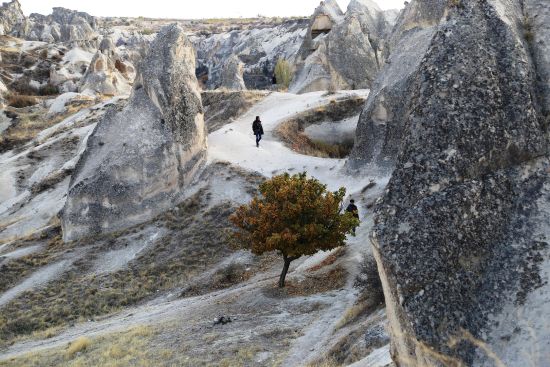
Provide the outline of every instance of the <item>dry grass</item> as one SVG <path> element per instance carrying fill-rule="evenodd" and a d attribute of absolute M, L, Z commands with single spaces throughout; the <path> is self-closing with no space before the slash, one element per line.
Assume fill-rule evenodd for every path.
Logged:
<path fill-rule="evenodd" d="M 151 327 L 139 326 L 126 331 L 92 339 L 85 336 L 79 338 L 72 342 L 64 349 L 55 349 L 26 355 L 6 361 L 0 361 L 0 367 L 21 367 L 62 366 L 73 367 L 96 366 L 122 367 L 127 366 L 153 366 L 158 365 L 156 361 L 169 359 L 173 357 L 173 351 L 153 348 L 151 340 L 155 334 Z"/>
<path fill-rule="evenodd" d="M 330 358 L 324 358 L 324 359 L 320 361 L 314 362 L 308 364 L 307 367 L 339 367 L 340 365 L 334 359 Z"/>
<path fill-rule="evenodd" d="M 65 113 L 52 117 L 47 116 L 43 111 L 39 111 L 27 112 L 17 111 L 18 120 L 9 127 L 0 137 L 0 153 L 17 148 L 31 141 L 42 131 L 57 124 L 76 113 L 82 109 L 88 107 L 94 103 L 93 101 L 80 101 L 74 105 L 68 106 Z"/>
<path fill-rule="evenodd" d="M 336 330 L 340 329 L 345 326 L 358 319 L 361 315 L 365 314 L 368 308 L 368 305 L 365 301 L 360 303 L 356 304 L 348 309 L 346 311 L 342 317 L 338 322 L 335 327 Z"/>
<path fill-rule="evenodd" d="M 79 338 L 69 344 L 65 353 L 66 357 L 68 358 L 72 358 L 78 353 L 80 353 L 86 350 L 90 347 L 92 343 L 90 339 L 86 337 L 79 337 Z"/>
<path fill-rule="evenodd" d="M 8 105 L 15 108 L 22 108 L 29 107 L 35 105 L 39 102 L 36 98 L 32 96 L 15 94 L 12 94 L 8 96 L 7 101 Z"/>
<path fill-rule="evenodd" d="M 340 100 L 333 100 L 327 105 L 306 111 L 295 117 L 280 124 L 275 131 L 278 136 L 288 147 L 301 154 L 325 158 L 344 158 L 348 156 L 352 149 L 354 144 L 353 140 L 346 141 L 339 144 L 332 144 L 321 141 L 311 139 L 305 135 L 304 131 L 307 126 L 318 123 L 329 121 L 341 121 L 345 119 L 359 114 L 364 104 L 364 99 L 357 97 Z"/>
<path fill-rule="evenodd" d="M 215 131 L 247 112 L 253 105 L 264 99 L 268 94 L 264 91 L 255 91 L 251 90 L 245 91 L 232 91 L 221 89 L 213 91 L 203 91 L 201 95 L 203 104 L 205 111 L 205 119 L 209 132 Z"/>
<path fill-rule="evenodd" d="M 333 264 L 346 253 L 346 248 L 344 247 L 340 247 L 335 250 L 320 263 L 311 267 L 306 270 L 309 272 L 315 272 L 323 268 Z"/>
<path fill-rule="evenodd" d="M 124 247 L 130 237 L 135 241 L 140 239 L 135 237 L 146 225 L 137 226 L 121 233 L 110 234 L 98 239 L 88 239 L 61 246 L 57 251 L 69 251 L 75 248 L 83 248 L 95 244 L 84 260 L 78 261 L 56 281 L 31 292 L 26 292 L 3 307 L 0 317 L 0 344 L 6 344 L 17 338 L 34 332 L 94 318 L 98 316 L 111 313 L 157 296 L 161 292 L 188 287 L 190 281 L 231 253 L 224 230 L 231 227 L 227 219 L 234 209 L 230 204 L 222 205 L 203 211 L 200 199 L 193 197 L 181 204 L 177 209 L 163 214 L 148 224 L 168 229 L 168 234 L 154 243 L 154 251 L 145 251 L 125 268 L 109 274 L 95 275 L 94 265 L 98 255 L 107 251 Z M 28 264 L 22 259 L 8 263 L 7 272 L 3 274 L 0 286 L 7 287 L 20 281 L 22 275 L 36 270 L 35 260 L 42 265 L 51 261 L 50 257 L 43 258 L 35 255 L 32 264 Z M 247 277 L 232 271 L 220 275 L 221 283 L 217 287 L 241 281 Z M 196 290 L 198 294 L 208 291 L 207 287 Z M 55 254 L 54 250 L 49 248 L 47 253 Z M 52 246 L 57 246 L 57 241 L 52 240 Z"/>
<path fill-rule="evenodd" d="M 61 182 L 67 177 L 71 175 L 72 170 L 61 170 L 54 172 L 48 176 L 38 183 L 34 184 L 31 188 L 31 194 L 36 195 L 49 189 L 56 186 L 57 184 Z"/>
<path fill-rule="evenodd" d="M 336 265 L 333 269 L 320 271 L 314 274 L 308 275 L 302 280 L 299 281 L 291 279 L 287 279 L 286 284 L 284 288 L 278 288 L 275 283 L 272 288 L 264 289 L 266 295 L 276 298 L 287 297 L 302 297 L 320 293 L 325 293 L 337 289 L 341 289 L 345 286 L 348 273 L 342 266 Z"/>

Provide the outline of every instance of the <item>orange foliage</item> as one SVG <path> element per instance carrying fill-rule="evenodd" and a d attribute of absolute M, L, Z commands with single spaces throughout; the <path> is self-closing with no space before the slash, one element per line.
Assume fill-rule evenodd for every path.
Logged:
<path fill-rule="evenodd" d="M 346 236 L 358 224 L 358 220 L 349 213 L 341 213 L 340 209 L 346 190 L 342 188 L 335 192 L 328 192 L 326 186 L 313 178 L 307 178 L 306 172 L 291 176 L 287 174 L 276 176 L 260 185 L 261 197 L 256 197 L 247 205 L 242 206 L 229 218 L 238 229 L 232 234 L 239 246 L 250 250 L 255 254 L 260 255 L 267 252 L 278 251 L 282 254 L 285 260 L 285 268 L 292 261 L 304 255 L 312 255 L 321 250 L 326 251 L 345 245 Z"/>

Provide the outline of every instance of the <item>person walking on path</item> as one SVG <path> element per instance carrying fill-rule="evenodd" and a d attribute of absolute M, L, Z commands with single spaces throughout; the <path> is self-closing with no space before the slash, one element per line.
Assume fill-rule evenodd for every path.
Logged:
<path fill-rule="evenodd" d="M 346 212 L 352 213 L 355 218 L 359 219 L 358 207 L 355 205 L 355 201 L 352 199 L 351 198 L 350 203 L 346 209 Z M 355 228 L 353 228 L 353 234 L 355 234 Z"/>
<path fill-rule="evenodd" d="M 259 116 L 256 116 L 256 118 L 252 125 L 252 129 L 256 138 L 256 146 L 259 147 L 259 143 L 262 138 L 262 136 L 264 133 L 262 123 Z"/>

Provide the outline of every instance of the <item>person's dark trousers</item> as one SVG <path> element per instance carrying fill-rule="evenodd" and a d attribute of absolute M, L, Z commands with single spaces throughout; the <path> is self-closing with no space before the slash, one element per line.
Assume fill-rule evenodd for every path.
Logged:
<path fill-rule="evenodd" d="M 256 143 L 257 147 L 259 147 L 259 143 L 262 138 L 262 135 L 260 134 L 256 134 Z"/>

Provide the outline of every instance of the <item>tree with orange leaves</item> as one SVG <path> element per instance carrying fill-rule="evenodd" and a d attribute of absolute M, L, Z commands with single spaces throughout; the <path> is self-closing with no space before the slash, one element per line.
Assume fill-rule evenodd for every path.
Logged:
<path fill-rule="evenodd" d="M 351 213 L 341 213 L 341 205 L 347 191 L 343 187 L 335 192 L 327 191 L 327 187 L 316 179 L 307 177 L 306 172 L 291 176 L 287 174 L 276 176 L 260 185 L 259 189 L 261 196 L 257 196 L 247 205 L 242 206 L 229 218 L 237 228 L 233 233 L 233 238 L 239 247 L 247 249 L 257 255 L 277 250 L 283 257 L 284 265 L 279 282 L 279 287 L 284 287 L 286 275 L 291 262 L 303 256 L 312 255 L 321 250 L 326 251 L 345 245 L 346 236 L 360 223 Z"/>

